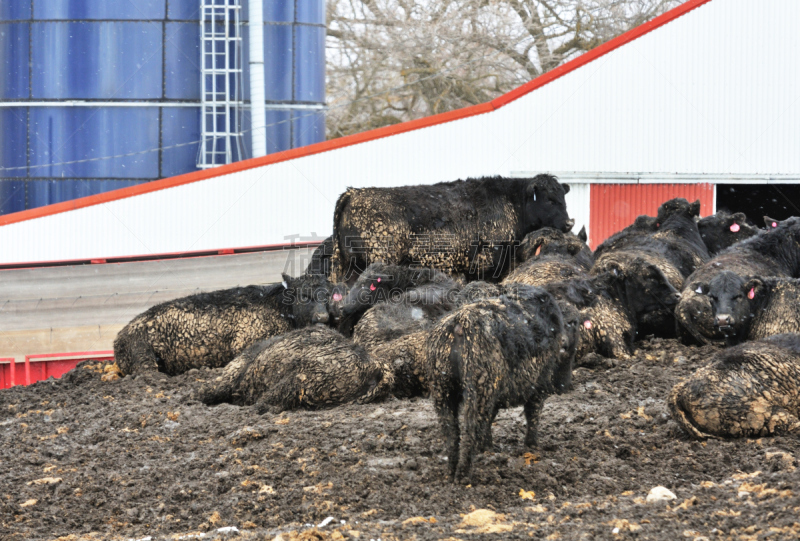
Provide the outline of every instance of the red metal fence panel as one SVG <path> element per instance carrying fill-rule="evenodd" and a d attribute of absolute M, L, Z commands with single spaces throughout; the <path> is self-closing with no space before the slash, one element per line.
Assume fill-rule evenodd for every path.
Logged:
<path fill-rule="evenodd" d="M 661 203 L 676 197 L 682 197 L 690 201 L 701 200 L 701 217 L 713 214 L 714 185 L 705 183 L 687 184 L 632 184 L 591 184 L 590 209 L 591 248 L 594 249 L 608 237 L 634 222 L 636 217 L 643 214 L 655 216 Z"/>
<path fill-rule="evenodd" d="M 113 351 L 93 351 L 91 352 L 73 352 L 29 355 L 25 356 L 25 363 L 15 363 L 13 359 L 0 359 L 0 388 L 8 388 L 14 385 L 26 385 L 52 377 L 58 378 L 84 360 L 96 360 L 100 361 L 113 360 Z"/>

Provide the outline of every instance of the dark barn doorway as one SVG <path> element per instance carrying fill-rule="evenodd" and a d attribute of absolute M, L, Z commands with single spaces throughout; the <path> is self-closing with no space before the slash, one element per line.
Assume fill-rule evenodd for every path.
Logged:
<path fill-rule="evenodd" d="M 800 216 L 800 185 L 794 184 L 751 185 L 746 184 L 717 184 L 716 210 L 726 210 L 730 212 L 743 212 L 753 224 L 763 228 L 765 215 L 775 219 L 782 220 L 792 216 Z"/>

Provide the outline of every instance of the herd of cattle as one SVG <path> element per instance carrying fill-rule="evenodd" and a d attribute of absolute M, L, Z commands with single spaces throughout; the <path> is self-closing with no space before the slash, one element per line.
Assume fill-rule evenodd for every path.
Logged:
<path fill-rule="evenodd" d="M 474 454 L 491 446 L 491 424 L 499 409 L 523 405 L 527 424 L 526 445 L 536 445 L 539 414 L 548 395 L 570 391 L 573 365 L 596 364 L 599 357 L 630 359 L 637 336 L 679 337 L 684 343 L 725 345 L 709 363 L 673 389 L 668 401 L 673 417 L 689 433 L 698 437 L 766 435 L 800 428 L 800 334 L 800 313 L 800 220 L 767 220 L 765 230 L 752 226 L 742 214 L 719 213 L 699 219 L 700 203 L 677 198 L 661 204 L 656 217 L 642 216 L 591 252 L 583 230 L 575 236 L 564 198 L 569 188 L 549 174 L 526 179 L 484 178 L 412 187 L 349 189 L 336 201 L 333 235 L 317 248 L 304 275 L 270 286 L 248 286 L 190 296 L 153 306 L 122 329 L 114 342 L 115 359 L 124 375 L 154 369 L 173 375 L 203 367 L 216 369 L 197 397 L 207 405 L 228 402 L 274 412 L 301 407 L 328 407 L 352 401 L 365 403 L 391 394 L 397 397 L 430 396 L 441 423 L 452 480 L 468 478 Z"/>

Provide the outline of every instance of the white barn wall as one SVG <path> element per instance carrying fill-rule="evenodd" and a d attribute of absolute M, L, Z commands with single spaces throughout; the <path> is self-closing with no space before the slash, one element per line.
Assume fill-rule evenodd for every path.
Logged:
<path fill-rule="evenodd" d="M 589 178 L 600 173 L 718 175 L 799 175 L 800 76 L 795 66 L 800 36 L 792 26 L 800 17 L 800 3 L 795 0 L 767 0 L 756 7 L 747 0 L 714 0 L 490 113 L 483 114 L 296 159 L 111 202 L 0 227 L 0 263 L 133 255 L 280 243 L 289 235 L 330 234 L 334 201 L 346 187 L 391 186 L 426 183 L 488 175 L 509 175 L 515 172 L 570 171 L 577 185 L 568 197 L 569 213 L 588 226 Z"/>

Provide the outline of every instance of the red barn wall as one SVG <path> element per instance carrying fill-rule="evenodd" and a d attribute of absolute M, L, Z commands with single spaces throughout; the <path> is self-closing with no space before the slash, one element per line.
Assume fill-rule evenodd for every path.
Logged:
<path fill-rule="evenodd" d="M 592 184 L 590 198 L 590 224 L 591 238 L 590 246 L 593 250 L 608 237 L 634 222 L 636 217 L 643 214 L 655 216 L 660 203 L 676 197 L 682 197 L 690 201 L 701 200 L 701 217 L 713 214 L 714 196 L 714 185 L 706 183 L 698 184 L 632 184 Z"/>

